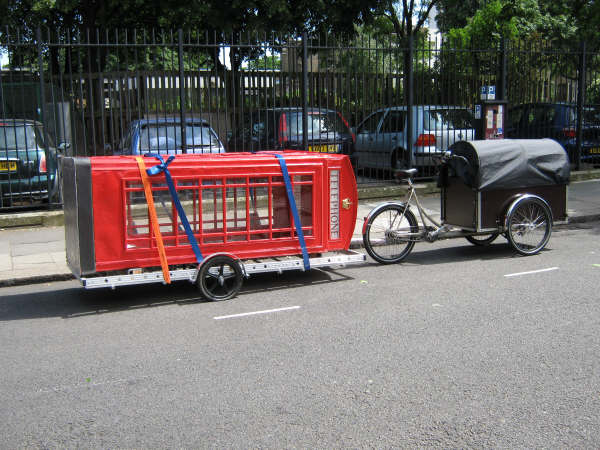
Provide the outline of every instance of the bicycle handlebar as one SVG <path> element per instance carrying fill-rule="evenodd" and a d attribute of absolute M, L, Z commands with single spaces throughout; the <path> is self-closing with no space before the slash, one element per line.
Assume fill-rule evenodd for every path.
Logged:
<path fill-rule="evenodd" d="M 444 151 L 441 157 L 441 161 L 442 163 L 446 163 L 452 159 L 458 159 L 463 160 L 466 164 L 470 164 L 469 163 L 468 159 L 463 156 L 459 155 L 456 155 L 449 151 Z"/>

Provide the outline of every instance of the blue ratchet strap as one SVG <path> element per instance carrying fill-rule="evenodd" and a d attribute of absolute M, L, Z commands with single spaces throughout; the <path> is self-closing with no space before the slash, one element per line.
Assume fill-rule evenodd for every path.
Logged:
<path fill-rule="evenodd" d="M 278 159 L 282 172 L 290 207 L 293 217 L 294 223 L 302 251 L 304 266 L 304 270 L 310 270 L 310 263 L 300 219 L 294 196 L 290 178 L 285 160 L 281 154 L 274 154 Z"/>
<path fill-rule="evenodd" d="M 198 264 L 202 263 L 203 257 L 186 215 L 184 211 L 175 188 L 174 183 L 167 166 L 174 160 L 175 156 L 170 156 L 165 163 L 161 155 L 157 154 L 145 154 L 144 157 L 153 157 L 159 160 L 161 164 L 148 168 L 146 171 L 149 176 L 159 175 L 162 171 L 164 173 L 168 188 L 189 241 L 196 257 Z"/>

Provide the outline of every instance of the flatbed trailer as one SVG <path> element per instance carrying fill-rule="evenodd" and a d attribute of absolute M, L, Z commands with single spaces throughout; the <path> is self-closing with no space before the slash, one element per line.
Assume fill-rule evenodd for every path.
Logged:
<path fill-rule="evenodd" d="M 130 269 L 126 274 L 89 277 L 83 277 L 79 280 L 86 289 L 104 288 L 108 287 L 112 288 L 142 284 L 165 283 L 162 271 L 149 271 L 145 272 L 140 269 Z M 240 262 L 243 273 L 246 277 L 261 273 L 281 273 L 285 271 L 296 270 L 304 271 L 303 259 L 299 257 L 291 257 L 283 259 L 277 258 L 261 260 L 245 260 Z M 366 259 L 366 254 L 350 250 L 335 252 L 330 254 L 309 256 L 311 270 L 316 268 L 343 267 L 347 265 L 363 263 Z M 197 283 L 199 268 L 169 270 L 171 281 L 188 281 L 194 284 Z"/>

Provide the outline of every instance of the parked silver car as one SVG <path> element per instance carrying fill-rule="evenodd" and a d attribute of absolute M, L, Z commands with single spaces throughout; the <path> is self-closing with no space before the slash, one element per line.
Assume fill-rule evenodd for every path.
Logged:
<path fill-rule="evenodd" d="M 356 130 L 355 156 L 358 168 L 401 169 L 399 168 L 430 166 L 434 164 L 432 157 L 438 155 L 445 150 L 457 140 L 473 140 L 475 136 L 472 111 L 467 107 L 449 106 L 420 105 L 412 107 L 413 149 L 412 155 L 408 153 L 407 128 L 407 106 L 390 107 L 378 110 L 372 113 L 359 124 Z"/>

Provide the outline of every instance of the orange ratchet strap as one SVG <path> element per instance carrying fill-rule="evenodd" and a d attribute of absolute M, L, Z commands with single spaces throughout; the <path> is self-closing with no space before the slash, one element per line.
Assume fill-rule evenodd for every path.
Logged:
<path fill-rule="evenodd" d="M 136 159 L 140 171 L 146 199 L 148 206 L 153 233 L 156 238 L 159 255 L 164 279 L 167 284 L 171 284 L 170 274 L 165 250 L 159 225 L 151 189 L 151 184 L 148 177 L 145 164 L 142 157 L 138 156 Z"/>

